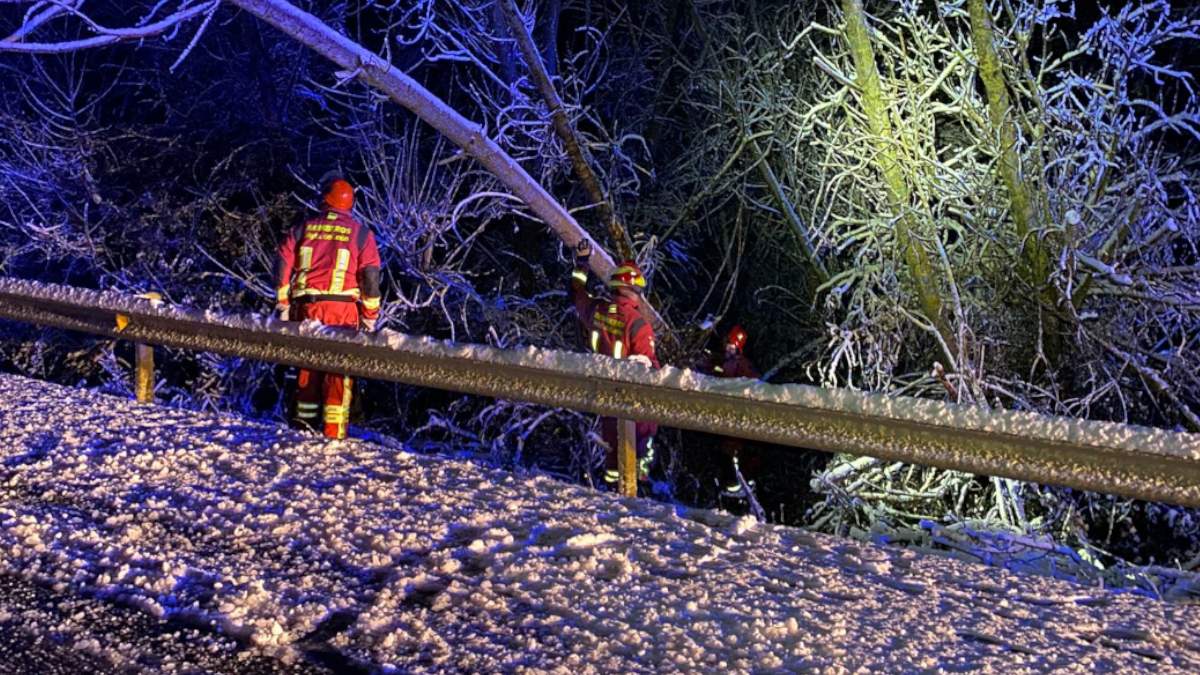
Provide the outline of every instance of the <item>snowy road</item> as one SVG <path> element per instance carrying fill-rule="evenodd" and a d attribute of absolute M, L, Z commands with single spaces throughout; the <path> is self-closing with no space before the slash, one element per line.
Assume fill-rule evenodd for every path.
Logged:
<path fill-rule="evenodd" d="M 326 442 L 263 423 L 166 409 L 10 376 L 0 376 L 0 572 L 64 597 L 97 598 L 171 620 L 160 624 L 216 654 L 205 669 L 265 654 L 289 663 L 321 651 L 365 665 L 408 672 L 726 672 L 865 669 L 876 671 L 1115 671 L 1200 672 L 1198 610 L 960 562 L 767 526 L 713 512 L 687 512 L 654 502 L 623 500 L 547 479 L 518 477 L 467 463 L 415 456 L 360 441 Z M 163 647 L 82 629 L 89 638 L 65 642 L 91 658 L 133 664 Z M 0 626 L 11 629 L 20 610 L 0 604 Z M 155 668 L 169 670 L 188 660 L 185 656 Z"/>

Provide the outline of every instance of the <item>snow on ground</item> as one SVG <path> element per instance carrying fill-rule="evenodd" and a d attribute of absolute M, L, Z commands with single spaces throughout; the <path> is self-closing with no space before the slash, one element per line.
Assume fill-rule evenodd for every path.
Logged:
<path fill-rule="evenodd" d="M 153 673 L 170 672 L 215 673 L 235 672 L 242 675 L 302 675 L 328 672 L 322 665 L 301 663 L 287 664 L 243 648 L 233 639 L 204 628 L 163 621 L 133 607 L 72 593 L 68 587 L 61 592 L 6 574 L 0 576 L 0 671 L 8 675 L 70 675 L 108 673 Z"/>
<path fill-rule="evenodd" d="M 102 599 L 249 643 L 253 652 L 291 661 L 319 652 L 402 672 L 560 672 L 965 671 L 1200 671 L 1200 630 L 1196 609 L 966 563 L 755 523 L 712 511 L 691 511 L 642 500 L 626 500 L 541 477 L 520 477 L 465 462 L 418 456 L 359 441 L 328 442 L 261 422 L 163 408 L 11 376 L 0 376 L 0 571 L 63 593 Z M 112 648 L 88 643 L 89 654 Z"/>

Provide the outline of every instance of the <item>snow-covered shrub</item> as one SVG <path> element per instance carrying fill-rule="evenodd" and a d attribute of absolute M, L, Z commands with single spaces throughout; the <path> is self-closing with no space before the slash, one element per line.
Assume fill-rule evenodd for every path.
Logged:
<path fill-rule="evenodd" d="M 870 388 L 910 392 L 943 388 L 952 400 L 1061 414 L 1200 429 L 1194 339 L 1200 329 L 1197 295 L 1196 242 L 1200 227 L 1195 191 L 1200 175 L 1189 159 L 1200 136 L 1200 106 L 1191 77 L 1170 56 L 1197 43 L 1197 24 L 1162 0 L 1123 6 L 1076 34 L 1071 2 L 1013 2 L 995 16 L 995 39 L 1011 100 L 1018 156 L 1035 219 L 1028 239 L 1016 238 L 1009 190 L 996 167 L 1002 160 L 997 128 L 978 77 L 978 47 L 964 3 L 938 3 L 936 13 L 913 4 L 880 12 L 872 36 L 887 86 L 894 143 L 912 199 L 908 208 L 924 229 L 923 244 L 941 264 L 940 285 L 955 341 L 926 352 L 912 349 L 913 316 L 898 321 L 890 303 L 905 296 L 901 275 L 889 270 L 897 248 L 878 199 L 887 189 L 867 172 L 870 138 L 857 111 L 847 107 L 854 81 L 839 31 L 815 26 L 789 44 L 812 46 L 811 58 L 831 77 L 807 105 L 799 105 L 796 139 L 819 151 L 798 153 L 796 163 L 816 167 L 811 212 L 827 214 L 823 233 L 839 251 L 855 252 L 855 264 L 840 275 L 826 300 L 841 319 L 831 330 L 830 350 L 810 367 L 830 384 L 838 371 L 882 374 L 861 381 Z M 825 526 L 868 530 L 880 522 L 909 527 L 922 518 L 976 519 L 1012 531 L 1049 533 L 1068 544 L 1134 552 L 1110 538 L 1134 521 L 1158 520 L 1154 504 L 1130 509 L 1093 509 L 1097 497 L 907 466 L 873 463 L 844 477 L 836 464 L 821 482 L 831 495 L 817 516 Z M 1021 282 L 1026 248 L 1035 244 L 1051 253 L 1047 290 Z M 884 353 L 905 353 L 894 364 L 922 370 L 897 377 L 885 358 L 862 358 L 863 346 L 885 344 Z M 945 356 L 951 368 L 933 366 Z"/>
<path fill-rule="evenodd" d="M 274 164 L 290 151 L 263 141 L 263 132 L 290 124 L 285 110 L 273 108 L 261 88 L 263 73 L 224 66 L 223 60 L 263 56 L 264 44 L 248 51 L 221 39 L 207 57 L 194 59 L 174 76 L 164 75 L 167 55 L 150 50 L 137 59 L 115 60 L 97 51 L 41 58 L 9 57 L 0 109 L 4 132 L 0 137 L 0 272 L 16 276 L 137 293 L 153 291 L 176 303 L 228 311 L 263 311 L 272 289 L 267 275 L 279 233 L 299 213 L 299 205 L 280 189 L 287 167 Z M 276 389 L 272 367 L 173 350 L 159 358 L 160 397 L 177 405 L 256 412 L 278 411 L 277 398 L 263 393 Z M 20 327 L 6 328 L 0 347 L 0 365 L 27 372 L 35 366 L 26 355 L 38 353 L 42 362 L 54 364 L 53 379 L 103 385 L 118 392 L 128 390 L 129 345 L 54 331 L 41 338 Z M 294 47 L 278 55 L 299 68 L 272 74 L 272 86 L 282 86 L 305 70 Z M 214 72 L 233 79 L 221 87 L 196 87 L 198 82 L 210 83 Z M 317 141 L 310 148 L 323 151 L 332 143 Z"/>
<path fill-rule="evenodd" d="M 1196 24 L 1168 1 L 1129 3 L 1092 17 L 1059 0 L 989 3 L 992 33 L 972 33 L 971 2 L 899 3 L 846 1 L 816 7 L 803 3 L 758 3 L 752 8 L 714 7 L 680 17 L 661 6 L 653 24 L 674 50 L 672 138 L 688 149 L 663 163 L 642 204 L 661 213 L 655 234 L 703 259 L 687 290 L 697 311 L 747 324 L 774 377 L 1049 413 L 1196 429 L 1200 391 L 1195 346 L 1198 325 L 1195 184 L 1196 100 L 1185 60 L 1196 49 Z M 1063 542 L 1111 547 L 1103 532 L 1124 532 L 1136 521 L 1149 522 L 1157 507 L 1091 508 L 1105 499 L 1019 483 L 842 457 L 816 483 L 830 498 L 811 515 L 816 525 L 844 532 L 915 526 L 924 518 L 972 519 L 1017 532 L 1045 532 Z M 866 36 L 852 46 L 843 11 L 863 7 Z M 1019 220 L 1004 163 L 1009 162 L 1030 205 Z M 981 48 L 988 40 L 999 57 L 999 73 L 981 74 Z M 878 70 L 878 98 L 866 100 L 866 62 Z M 988 105 L 997 96 L 996 81 L 1002 83 L 1009 106 Z M 852 47 L 866 48 L 871 56 L 857 60 Z"/>

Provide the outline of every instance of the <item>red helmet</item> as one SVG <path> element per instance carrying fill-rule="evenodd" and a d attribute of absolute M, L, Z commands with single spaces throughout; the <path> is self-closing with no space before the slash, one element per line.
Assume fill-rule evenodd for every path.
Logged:
<path fill-rule="evenodd" d="M 624 287 L 638 289 L 643 288 L 647 285 L 645 279 L 636 261 L 632 260 L 624 260 L 613 270 L 608 283 L 608 286 L 615 289 Z"/>
<path fill-rule="evenodd" d="M 352 209 L 354 201 L 354 189 L 346 180 L 339 178 L 329 183 L 324 195 L 324 200 L 325 204 L 334 209 L 348 211 Z"/>
<path fill-rule="evenodd" d="M 734 325 L 729 332 L 726 340 L 726 344 L 735 347 L 739 353 L 743 350 L 748 338 L 746 331 L 739 325 Z"/>

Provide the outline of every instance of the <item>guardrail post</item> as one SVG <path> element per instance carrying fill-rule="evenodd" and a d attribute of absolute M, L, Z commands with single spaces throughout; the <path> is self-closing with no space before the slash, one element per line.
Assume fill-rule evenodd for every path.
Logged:
<path fill-rule="evenodd" d="M 153 346 L 141 343 L 135 343 L 135 369 L 134 380 L 136 400 L 140 403 L 152 403 L 154 398 L 154 353 Z M 116 318 L 116 328 L 118 333 L 123 331 L 130 325 L 130 319 L 128 315 L 117 313 Z M 154 292 L 149 292 L 136 297 L 149 301 L 153 306 L 158 306 L 162 300 L 161 294 Z"/>
<path fill-rule="evenodd" d="M 137 402 L 142 403 L 152 403 L 154 398 L 154 348 L 150 345 L 139 343 L 135 344 L 135 387 Z"/>
<path fill-rule="evenodd" d="M 638 470 L 637 451 L 636 423 L 632 420 L 618 420 L 618 446 L 617 451 L 619 482 L 619 491 L 622 496 L 631 497 L 637 497 Z"/>

